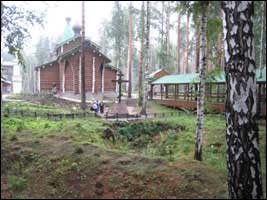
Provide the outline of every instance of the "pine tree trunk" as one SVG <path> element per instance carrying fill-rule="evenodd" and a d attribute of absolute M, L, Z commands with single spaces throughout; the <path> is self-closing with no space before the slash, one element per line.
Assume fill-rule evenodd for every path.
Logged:
<path fill-rule="evenodd" d="M 84 3 L 86 2 L 82 1 L 82 29 L 81 46 L 81 78 L 81 106 L 80 104 L 81 109 L 85 110 L 86 108 L 86 99 L 85 82 L 85 55 L 84 50 L 85 32 L 85 10 L 84 12 L 85 7 Z"/>
<path fill-rule="evenodd" d="M 202 146 L 203 128 L 204 108 L 204 104 L 205 86 L 206 66 L 206 50 L 207 40 L 206 36 L 207 18 L 206 14 L 207 10 L 207 3 L 203 2 L 202 4 L 201 2 L 202 7 L 201 20 L 201 29 L 200 54 L 201 63 L 200 64 L 200 80 L 198 92 L 197 107 L 197 123 L 196 132 L 195 149 L 195 153 L 194 158 L 197 160 L 201 161 L 202 159 Z"/>
<path fill-rule="evenodd" d="M 165 49 L 164 51 L 164 20 L 165 4 L 163 0 L 162 2 L 162 6 L 161 21 L 161 42 L 160 57 L 160 68 L 164 67 L 165 63 L 163 62 L 165 61 L 164 56 L 165 56 L 164 53 Z"/>
<path fill-rule="evenodd" d="M 188 73 L 189 71 L 188 66 L 189 68 L 188 63 L 188 55 L 189 51 L 188 53 L 189 49 L 189 19 L 190 15 L 188 11 L 187 15 L 186 30 L 186 50 L 185 65 L 185 73 Z"/>
<path fill-rule="evenodd" d="M 211 70 L 210 59 L 210 53 L 209 55 L 210 51 L 210 45 L 208 40 L 207 39 L 206 50 L 206 58 L 207 62 L 206 60 L 207 65 L 206 68 L 207 66 L 207 71 L 210 71 Z"/>
<path fill-rule="evenodd" d="M 227 87 L 226 91 L 227 97 L 226 96 L 225 112 L 227 129 L 226 133 L 227 151 L 228 185 L 230 198 L 239 199 L 249 199 L 262 198 L 263 193 L 262 188 L 261 170 L 259 146 L 259 131 L 257 121 L 257 114 L 256 110 L 257 104 L 256 94 L 255 60 L 253 39 L 253 24 L 252 20 L 253 8 L 253 2 L 241 1 L 224 1 L 222 4 L 224 12 L 223 22 L 224 34 L 225 64 L 226 83 Z"/>
<path fill-rule="evenodd" d="M 147 4 L 145 5 L 147 6 L 146 9 L 146 54 L 145 52 L 146 63 L 144 73 L 144 96 L 143 100 L 142 109 L 140 113 L 143 115 L 147 114 L 146 113 L 147 102 L 148 96 L 148 69 L 150 57 L 149 49 L 149 45 L 150 39 L 149 41 L 150 33 L 150 8 L 149 1 L 146 1 Z"/>
<path fill-rule="evenodd" d="M 224 69 L 224 61 L 223 54 L 224 56 L 223 40 L 223 31 L 219 33 L 218 38 L 218 55 L 219 53 L 218 62 L 218 66 L 220 69 Z M 221 20 L 223 16 L 223 11 L 224 10 L 220 9 L 220 16 Z"/>
<path fill-rule="evenodd" d="M 177 71 L 178 75 L 181 71 L 180 68 L 180 15 L 178 12 L 177 23 L 177 40 L 176 55 Z"/>
<path fill-rule="evenodd" d="M 139 68 L 139 77 L 138 86 L 139 92 L 138 105 L 142 107 L 144 95 L 143 86 L 143 63 L 144 47 L 144 1 L 142 1 L 141 19 L 141 32 L 140 51 Z"/>
<path fill-rule="evenodd" d="M 221 31 L 218 35 L 218 39 L 217 44 L 218 44 L 217 49 L 217 64 L 221 69 L 222 61 L 222 35 Z"/>
<path fill-rule="evenodd" d="M 196 35 L 196 44 L 195 49 L 196 47 L 195 52 L 196 55 L 195 56 L 195 72 L 198 73 L 199 71 L 199 64 L 200 48 L 200 35 L 199 30 L 197 30 Z"/>
<path fill-rule="evenodd" d="M 259 65 L 260 73 L 260 78 L 262 77 L 262 73 L 263 59 L 263 49 L 264 51 L 263 46 L 263 36 L 264 24 L 266 24 L 266 17 L 264 16 L 266 5 L 266 1 L 264 1 L 264 12 L 262 13 L 261 26 L 261 35 L 260 50 L 260 67 Z"/>
<path fill-rule="evenodd" d="M 169 67 L 170 57 L 170 40 L 169 42 L 170 38 L 169 40 L 170 34 L 169 36 L 170 32 L 170 1 L 168 1 L 166 12 L 166 63 L 167 67 Z"/>
<path fill-rule="evenodd" d="M 132 9 L 131 7 L 132 5 L 130 1 L 129 16 L 129 21 L 128 30 L 129 34 L 128 49 L 128 97 L 131 98 L 132 86 L 132 76 L 131 78 L 132 74 L 131 76 L 132 68 L 132 18 L 131 9 Z"/>

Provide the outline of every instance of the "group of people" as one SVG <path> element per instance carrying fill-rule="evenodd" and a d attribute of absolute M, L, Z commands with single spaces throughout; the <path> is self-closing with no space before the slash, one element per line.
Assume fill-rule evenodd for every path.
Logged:
<path fill-rule="evenodd" d="M 97 113 L 101 112 L 99 113 L 103 114 L 104 112 L 104 105 L 103 101 L 99 102 L 99 100 L 96 100 L 92 105 L 91 110 Z"/>

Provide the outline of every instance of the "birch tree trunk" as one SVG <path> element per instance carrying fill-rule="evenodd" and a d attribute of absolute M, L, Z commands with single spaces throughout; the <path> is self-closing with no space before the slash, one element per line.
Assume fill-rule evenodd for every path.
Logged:
<path fill-rule="evenodd" d="M 190 15 L 188 11 L 187 16 L 186 31 L 186 50 L 185 65 L 185 73 L 188 73 L 189 72 L 188 65 L 188 58 L 189 44 L 189 19 Z"/>
<path fill-rule="evenodd" d="M 128 44 L 128 58 L 127 62 L 128 66 L 128 97 L 131 98 L 132 88 L 132 79 L 131 75 L 132 77 L 131 71 L 132 73 L 132 10 L 131 12 L 132 8 L 132 2 L 130 2 L 129 13 L 129 18 L 128 31 L 129 33 L 128 34 L 129 36 L 128 41 L 129 39 Z"/>
<path fill-rule="evenodd" d="M 177 40 L 176 55 L 177 71 L 178 75 L 181 71 L 180 68 L 180 13 L 178 13 L 177 20 Z"/>
<path fill-rule="evenodd" d="M 147 114 L 146 113 L 147 102 L 148 96 L 148 69 L 150 58 L 149 49 L 149 45 L 150 39 L 149 41 L 150 33 L 150 2 L 148 1 L 146 1 L 146 35 L 146 52 L 145 54 L 146 62 L 144 74 L 144 96 L 143 100 L 142 109 L 140 113 L 143 115 Z"/>
<path fill-rule="evenodd" d="M 223 1 L 222 5 L 224 12 L 223 21 L 224 37 L 226 85 L 227 85 L 226 93 L 227 93 L 225 108 L 226 121 L 227 129 L 226 133 L 227 151 L 228 185 L 230 198 L 239 199 L 249 199 L 262 198 L 263 193 L 262 190 L 261 169 L 259 147 L 259 131 L 257 122 L 256 105 L 257 99 L 255 69 L 255 62 L 252 14 L 253 14 L 253 2 L 243 1 Z"/>
<path fill-rule="evenodd" d="M 261 36 L 260 51 L 260 67 L 259 65 L 260 73 L 260 78 L 262 77 L 262 73 L 263 59 L 263 50 L 264 52 L 263 45 L 263 35 L 264 25 L 266 25 L 266 18 L 265 14 L 266 10 L 265 11 L 266 7 L 266 1 L 264 1 L 264 12 L 262 13 L 261 26 Z"/>
<path fill-rule="evenodd" d="M 142 1 L 141 18 L 141 36 L 140 47 L 140 51 L 139 68 L 139 77 L 138 84 L 139 92 L 138 105 L 141 106 L 142 106 L 144 96 L 143 85 L 143 63 L 144 47 L 144 1 Z"/>
<path fill-rule="evenodd" d="M 204 108 L 204 104 L 205 86 L 206 66 L 206 48 L 207 40 L 206 36 L 207 18 L 206 13 L 208 9 L 208 3 L 206 2 L 202 2 L 201 4 L 202 8 L 201 13 L 201 31 L 200 52 L 200 60 L 201 58 L 200 65 L 200 80 L 198 92 L 197 107 L 197 125 L 196 130 L 195 149 L 195 153 L 194 158 L 197 160 L 201 161 L 202 159 L 202 144 L 203 126 Z"/>

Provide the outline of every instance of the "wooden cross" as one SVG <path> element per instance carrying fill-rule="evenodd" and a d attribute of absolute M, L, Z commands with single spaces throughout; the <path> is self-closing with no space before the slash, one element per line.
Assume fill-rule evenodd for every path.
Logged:
<path fill-rule="evenodd" d="M 122 80 L 122 76 L 124 76 L 121 71 L 120 71 L 118 75 L 119 76 L 118 80 L 112 80 L 112 82 L 117 82 L 119 85 L 119 93 L 118 100 L 119 98 L 119 103 L 121 103 L 121 99 L 122 95 L 121 86 L 123 82 L 128 82 L 128 80 Z"/>

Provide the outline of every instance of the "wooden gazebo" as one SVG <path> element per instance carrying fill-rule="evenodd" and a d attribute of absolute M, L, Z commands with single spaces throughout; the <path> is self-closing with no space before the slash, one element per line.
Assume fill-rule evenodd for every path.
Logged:
<path fill-rule="evenodd" d="M 166 75 L 159 78 L 151 82 L 150 95 L 150 99 L 157 101 L 160 104 L 172 107 L 196 108 L 197 92 L 199 81 L 199 73 L 192 73 L 190 74 L 180 74 Z M 218 74 L 211 77 L 207 77 L 206 82 L 205 96 L 205 100 L 207 103 L 207 107 L 211 109 L 216 110 L 223 112 L 224 108 L 226 91 L 225 84 L 225 76 L 224 71 Z M 263 68 L 262 73 L 262 77 L 260 77 L 258 68 L 256 71 L 257 82 L 258 100 L 259 109 L 262 115 L 266 116 L 266 68 Z"/>

